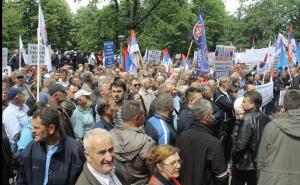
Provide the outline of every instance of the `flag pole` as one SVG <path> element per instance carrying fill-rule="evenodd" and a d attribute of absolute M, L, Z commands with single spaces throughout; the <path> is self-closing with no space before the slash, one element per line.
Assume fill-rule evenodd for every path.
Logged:
<path fill-rule="evenodd" d="M 138 54 L 140 58 L 140 62 L 142 69 L 143 67 L 143 62 L 144 64 L 143 59 L 141 55 L 140 50 L 138 50 Z"/>
<path fill-rule="evenodd" d="M 38 18 L 38 22 L 37 37 L 38 42 L 37 51 L 37 102 L 39 102 L 39 97 L 40 81 L 40 32 L 39 34 L 40 26 L 40 12 L 41 14 L 40 10 L 40 6 L 39 4 Z"/>
<path fill-rule="evenodd" d="M 194 40 L 191 40 L 189 48 L 187 55 L 187 60 L 189 58 L 190 52 L 192 47 L 193 41 Z"/>
<path fill-rule="evenodd" d="M 21 51 L 21 36 L 19 36 L 19 71 L 21 71 L 21 58 L 22 60 Z"/>
<path fill-rule="evenodd" d="M 263 76 L 263 84 L 265 84 L 265 80 L 264 82 L 266 74 L 269 60 L 271 60 L 269 58 L 269 54 L 271 45 L 271 41 L 270 40 L 267 54 L 267 59 L 265 67 L 264 75 Z"/>

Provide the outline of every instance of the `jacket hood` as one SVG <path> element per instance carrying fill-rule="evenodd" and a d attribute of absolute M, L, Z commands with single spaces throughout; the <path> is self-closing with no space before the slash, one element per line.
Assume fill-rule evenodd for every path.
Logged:
<path fill-rule="evenodd" d="M 285 133 L 292 136 L 296 137 L 300 137 L 300 109 L 295 109 L 293 110 L 288 110 L 283 116 L 278 119 L 273 120 L 273 121 L 277 127 L 283 131 Z"/>
<path fill-rule="evenodd" d="M 133 159 L 140 151 L 142 147 L 143 147 L 147 140 L 147 138 L 145 134 L 142 130 L 138 128 L 130 127 L 116 126 L 111 132 L 114 144 L 116 156 L 117 159 L 121 161 L 129 161 Z"/>

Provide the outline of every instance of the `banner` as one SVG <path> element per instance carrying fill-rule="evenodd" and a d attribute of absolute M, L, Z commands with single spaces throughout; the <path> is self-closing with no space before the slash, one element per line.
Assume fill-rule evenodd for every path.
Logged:
<path fill-rule="evenodd" d="M 160 58 L 161 56 L 161 51 L 157 50 L 150 50 L 148 51 L 147 62 L 152 63 L 158 63 L 162 60 Z"/>
<path fill-rule="evenodd" d="M 8 56 L 8 49 L 6 48 L 2 48 L 2 67 L 6 67 L 7 66 Z"/>
<path fill-rule="evenodd" d="M 273 90 L 274 84 L 272 78 L 271 78 L 269 83 L 262 85 L 256 86 L 256 91 L 257 91 L 261 94 L 263 99 L 262 106 L 264 106 L 270 102 L 272 101 L 273 95 Z"/>
<path fill-rule="evenodd" d="M 114 58 L 114 45 L 113 41 L 105 41 L 104 44 L 104 50 L 105 64 L 105 68 L 110 68 L 114 67 L 115 63 Z"/>
<path fill-rule="evenodd" d="M 223 76 L 227 76 L 226 77 L 230 75 L 231 69 L 233 64 L 233 60 L 236 48 L 233 46 L 216 45 L 215 56 L 215 65 L 214 76 L 217 78 L 219 78 Z"/>
<path fill-rule="evenodd" d="M 246 49 L 244 53 L 243 51 L 240 55 L 240 60 L 238 60 L 242 63 L 244 63 L 251 68 L 253 68 L 254 65 L 258 63 L 258 62 L 263 60 L 266 54 L 266 53 L 271 52 L 270 54 L 273 56 L 275 56 L 275 47 L 271 47 L 270 51 L 268 47 L 267 48 L 255 49 Z"/>
<path fill-rule="evenodd" d="M 10 76 L 11 74 L 11 67 L 9 66 L 4 66 L 6 67 L 2 67 L 2 77 L 3 75 Z"/>
<path fill-rule="evenodd" d="M 28 52 L 27 57 L 29 65 L 37 65 L 38 59 L 38 47 L 37 49 L 38 45 L 36 44 L 28 44 Z M 40 64 L 44 64 L 45 62 L 45 46 L 40 45 Z"/>

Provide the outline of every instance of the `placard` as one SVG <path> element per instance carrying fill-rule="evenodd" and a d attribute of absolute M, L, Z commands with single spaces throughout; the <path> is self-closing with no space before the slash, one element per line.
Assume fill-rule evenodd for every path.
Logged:
<path fill-rule="evenodd" d="M 148 51 L 147 62 L 152 63 L 159 63 L 161 60 L 161 51 L 157 50 L 150 50 Z"/>
<path fill-rule="evenodd" d="M 256 87 L 256 91 L 257 91 L 261 94 L 263 99 L 262 106 L 264 106 L 270 102 L 271 102 L 274 95 L 273 94 L 273 90 L 274 84 L 272 78 L 271 78 L 269 83 L 257 86 L 254 87 Z"/>
<path fill-rule="evenodd" d="M 279 105 L 282 106 L 283 106 L 284 94 L 285 96 L 286 90 L 281 90 L 280 92 L 279 101 Z"/>
<path fill-rule="evenodd" d="M 29 65 L 37 65 L 38 59 L 37 61 L 38 57 L 38 48 L 37 44 L 28 44 L 28 52 L 27 57 Z M 40 64 L 44 64 L 45 62 L 45 46 L 41 45 L 40 46 L 39 54 L 40 58 Z"/>
<path fill-rule="evenodd" d="M 105 68 L 110 68 L 114 67 L 115 63 L 114 58 L 114 45 L 113 41 L 105 41 L 104 44 L 104 48 L 105 64 Z"/>
<path fill-rule="evenodd" d="M 2 48 L 2 67 L 6 67 L 7 66 L 8 56 L 8 49 L 6 48 Z"/>
<path fill-rule="evenodd" d="M 11 67 L 9 66 L 4 66 L 6 67 L 2 67 L 2 77 L 3 75 L 10 76 L 11 74 Z"/>

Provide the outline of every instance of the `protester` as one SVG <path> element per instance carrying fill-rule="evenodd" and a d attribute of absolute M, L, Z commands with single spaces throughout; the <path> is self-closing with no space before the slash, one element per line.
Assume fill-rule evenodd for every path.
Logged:
<path fill-rule="evenodd" d="M 55 83 L 55 80 L 51 78 L 45 78 L 44 80 L 43 87 L 42 91 L 39 94 L 39 101 L 44 103 L 48 103 L 49 99 L 50 99 L 50 95 L 48 91 L 49 87 Z"/>
<path fill-rule="evenodd" d="M 291 73 L 293 79 L 291 85 L 292 88 L 300 89 L 300 66 L 297 68 L 292 68 Z"/>
<path fill-rule="evenodd" d="M 271 111 L 272 114 L 268 117 L 272 120 L 273 120 L 280 117 L 283 113 L 284 114 L 285 111 L 283 106 L 278 105 L 274 105 Z"/>
<path fill-rule="evenodd" d="M 273 92 L 274 96 L 273 100 L 274 98 L 274 105 L 278 105 L 279 104 L 279 100 L 280 92 L 281 90 L 285 90 L 285 88 L 287 85 L 287 73 L 283 71 L 284 72 L 279 73 L 279 77 L 275 77 L 274 82 L 274 87 Z"/>
<path fill-rule="evenodd" d="M 110 97 L 102 97 L 98 99 L 97 108 L 97 112 L 100 117 L 99 120 L 97 120 L 94 127 L 96 128 L 100 128 L 104 129 L 108 131 L 112 130 L 115 126 L 115 124 L 113 121 L 114 118 L 116 118 L 116 104 L 114 100 Z"/>
<path fill-rule="evenodd" d="M 163 144 L 165 145 L 160 145 L 151 149 L 148 153 L 147 155 L 147 159 L 149 160 L 154 174 L 150 177 L 149 185 L 180 185 L 180 184 L 177 179 L 179 177 L 179 173 L 180 169 L 183 164 L 183 162 L 180 158 L 178 152 L 179 154 L 179 149 L 176 148 L 172 146 Z"/>
<path fill-rule="evenodd" d="M 60 119 L 58 110 L 47 105 L 42 107 L 34 112 L 32 122 L 33 127 L 32 132 L 34 136 L 34 140 L 26 147 L 21 158 L 20 167 L 20 173 L 18 179 L 18 184 L 27 184 L 36 185 L 47 184 L 74 185 L 82 169 L 83 164 L 85 160 L 83 154 L 83 147 L 73 139 L 63 134 L 60 128 Z"/>
<path fill-rule="evenodd" d="M 126 85 L 123 81 L 119 80 L 115 80 L 111 85 L 112 89 L 112 97 L 114 100 L 116 104 L 117 112 L 117 116 L 114 121 L 115 124 L 117 125 L 121 125 L 122 123 L 121 112 L 123 104 L 125 99 Z"/>
<path fill-rule="evenodd" d="M 243 100 L 242 106 L 245 113 L 244 122 L 239 126 L 236 138 L 235 137 L 233 152 L 232 154 L 233 166 L 231 185 L 238 185 L 247 183 L 247 185 L 253 185 L 257 184 L 256 172 L 256 164 L 255 159 L 257 154 L 258 148 L 263 130 L 265 126 L 271 119 L 266 115 L 259 110 L 262 104 L 262 97 L 259 92 L 255 91 L 250 91 L 245 94 Z"/>
<path fill-rule="evenodd" d="M 67 88 L 69 85 L 69 74 L 67 69 L 63 69 L 59 72 L 61 73 L 61 78 L 59 78 L 58 83 Z"/>
<path fill-rule="evenodd" d="M 127 184 L 124 179 L 119 172 L 114 166 L 115 157 L 114 148 L 113 142 L 110 133 L 103 129 L 99 128 L 95 128 L 88 131 L 85 136 L 83 140 L 84 152 L 86 159 L 87 160 L 83 167 L 83 169 L 78 179 L 77 180 L 76 185 L 100 185 L 98 184 L 105 185 L 125 185 Z"/>
<path fill-rule="evenodd" d="M 118 125 L 113 129 L 110 132 L 112 135 L 116 156 L 116 167 L 125 178 L 128 183 L 134 185 L 138 185 L 147 184 L 148 180 L 150 176 L 150 171 L 146 163 L 146 155 L 149 150 L 156 145 L 155 141 L 150 137 L 146 135 L 140 127 L 144 122 L 145 118 L 144 115 L 144 111 L 140 102 L 132 100 L 128 100 L 130 101 L 125 102 L 122 108 L 122 117 L 123 121 L 122 125 Z"/>
<path fill-rule="evenodd" d="M 72 84 L 70 85 L 69 86 L 67 92 L 67 97 L 66 99 L 70 102 L 76 107 L 76 101 L 74 97 L 76 92 L 79 90 L 78 86 Z"/>
<path fill-rule="evenodd" d="M 140 96 L 141 95 L 145 105 L 147 112 L 148 114 L 150 107 L 150 105 L 154 98 L 154 94 L 150 94 L 148 91 L 150 88 L 150 79 L 148 78 L 142 78 L 141 81 L 141 86 L 138 92 L 139 92 Z"/>
<path fill-rule="evenodd" d="M 147 122 L 145 126 L 145 133 L 152 137 L 158 145 L 162 144 L 166 144 L 175 145 L 177 137 L 177 134 L 173 126 L 171 117 L 173 112 L 173 100 L 170 94 L 166 93 L 162 93 L 157 96 L 156 101 L 156 112 Z"/>
<path fill-rule="evenodd" d="M 138 78 L 133 78 L 130 82 L 130 92 L 135 93 L 139 92 L 141 86 L 140 82 Z"/>
<path fill-rule="evenodd" d="M 273 119 L 270 123 L 265 126 L 261 139 L 260 145 L 258 150 L 257 159 L 257 168 L 259 177 L 258 182 L 259 185 L 263 185 L 268 184 L 276 185 L 289 184 L 294 185 L 299 184 L 300 170 L 299 161 L 300 145 L 300 125 L 300 90 L 288 90 L 284 97 L 284 105 L 286 112 L 284 115 L 277 119 Z"/>
<path fill-rule="evenodd" d="M 183 132 L 180 136 L 178 140 L 177 145 L 180 150 L 180 156 L 184 163 L 181 169 L 179 179 L 182 184 L 194 185 L 205 184 L 209 185 L 212 184 L 226 184 L 229 176 L 229 171 L 226 165 L 222 146 L 220 142 L 214 135 L 213 131 L 211 127 L 214 121 L 213 111 L 211 103 L 207 100 L 200 99 L 195 102 L 191 108 L 193 119 L 194 120 L 191 128 Z"/>
<path fill-rule="evenodd" d="M 77 104 L 76 108 L 71 117 L 71 121 L 73 129 L 74 129 L 75 137 L 78 140 L 82 142 L 82 140 L 87 131 L 93 128 L 95 124 L 95 122 L 92 114 L 90 109 L 92 102 L 90 96 L 92 93 L 87 91 L 83 89 L 82 89 L 75 93 L 74 98 L 77 102 Z"/>

